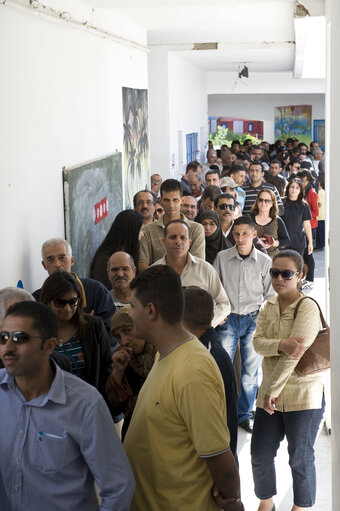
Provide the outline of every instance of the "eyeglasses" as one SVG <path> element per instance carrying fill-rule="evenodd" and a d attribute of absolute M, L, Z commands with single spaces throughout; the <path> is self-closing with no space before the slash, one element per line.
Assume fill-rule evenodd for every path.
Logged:
<path fill-rule="evenodd" d="M 235 209 L 235 205 L 228 204 L 222 203 L 224 204 L 219 204 L 218 207 L 220 210 L 224 210 L 228 209 L 232 211 Z"/>
<path fill-rule="evenodd" d="M 297 271 L 293 273 L 293 271 L 288 269 L 286 270 L 282 270 L 282 271 L 277 268 L 270 268 L 270 274 L 272 278 L 276 279 L 281 275 L 283 280 L 291 280 L 295 275 L 299 275 L 301 273 Z"/>
<path fill-rule="evenodd" d="M 78 303 L 79 299 L 80 298 L 73 298 L 68 300 L 57 298 L 53 300 L 54 306 L 57 308 L 63 308 L 67 305 L 68 305 L 72 308 L 76 307 Z"/>
<path fill-rule="evenodd" d="M 273 202 L 271 199 L 267 199 L 260 198 L 256 199 L 259 200 L 257 201 L 265 204 L 269 204 Z"/>
<path fill-rule="evenodd" d="M 144 200 L 138 200 L 136 204 L 137 206 L 141 206 L 145 204 L 148 206 L 152 206 L 153 205 L 153 201 L 152 200 L 148 200 L 142 201 Z"/>
<path fill-rule="evenodd" d="M 28 342 L 30 338 L 41 338 L 41 336 L 36 336 L 28 334 L 24 332 L 19 331 L 15 332 L 1 331 L 0 334 L 0 343 L 1 345 L 5 345 L 12 336 L 13 343 L 14 342 L 20 344 Z"/>

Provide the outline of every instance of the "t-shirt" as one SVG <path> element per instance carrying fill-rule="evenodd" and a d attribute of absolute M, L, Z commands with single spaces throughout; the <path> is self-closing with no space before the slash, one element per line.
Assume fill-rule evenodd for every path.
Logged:
<path fill-rule="evenodd" d="M 303 226 L 303 222 L 312 218 L 309 206 L 306 202 L 302 202 L 302 204 L 298 207 L 296 207 L 296 201 L 289 201 L 285 200 L 284 205 L 285 209 L 282 218 L 286 226 L 288 233 L 290 237 L 289 247 L 297 251 L 302 255 L 304 251 L 305 247 L 305 234 Z"/>
<path fill-rule="evenodd" d="M 197 338 L 192 339 L 180 345 L 166 356 L 155 363 L 140 392 L 130 425 L 124 443 L 127 454 L 136 479 L 136 488 L 131 511 L 191 511 L 195 510 L 210 511 L 219 510 L 211 495 L 213 481 L 204 458 L 219 454 L 229 449 L 229 433 L 226 423 L 226 404 L 222 377 L 214 360 Z"/>

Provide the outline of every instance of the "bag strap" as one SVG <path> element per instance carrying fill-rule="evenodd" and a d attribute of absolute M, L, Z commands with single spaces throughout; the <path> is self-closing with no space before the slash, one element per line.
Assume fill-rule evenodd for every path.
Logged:
<path fill-rule="evenodd" d="M 323 328 L 329 328 L 327 323 L 324 318 L 322 311 L 317 301 L 311 297 L 307 296 L 305 296 L 301 298 L 297 304 L 294 311 L 294 315 L 293 317 L 295 321 L 296 317 L 299 308 L 302 301 L 306 299 L 309 299 L 316 303 L 316 304 L 318 307 L 320 315 L 321 321 Z"/>

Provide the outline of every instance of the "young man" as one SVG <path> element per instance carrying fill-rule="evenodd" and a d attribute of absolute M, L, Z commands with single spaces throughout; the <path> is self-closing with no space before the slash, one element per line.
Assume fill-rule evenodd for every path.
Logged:
<path fill-rule="evenodd" d="M 176 219 L 182 219 L 188 224 L 190 231 L 192 242 L 190 249 L 191 253 L 196 256 L 205 259 L 205 237 L 203 227 L 199 224 L 186 219 L 184 215 L 180 213 L 182 190 L 181 185 L 176 179 L 168 179 L 163 182 L 161 188 L 161 197 L 159 201 L 164 209 L 164 214 L 156 221 L 143 227 L 143 236 L 140 241 L 139 271 L 142 271 L 159 259 L 164 255 L 165 251 L 164 246 L 162 241 L 164 237 L 164 228 L 169 221 Z"/>
<path fill-rule="evenodd" d="M 182 326 L 184 303 L 180 277 L 171 267 L 161 265 L 149 268 L 132 281 L 131 315 L 138 336 L 151 342 L 158 350 L 159 356 L 141 390 L 125 440 L 124 445 L 136 476 L 136 488 L 131 511 L 146 511 L 173 510 L 190 511 L 194 510 L 215 511 L 222 508 L 226 511 L 241 511 L 243 507 L 240 497 L 238 470 L 229 447 L 229 434 L 226 424 L 225 398 L 222 379 L 216 364 L 204 346 Z"/>
<path fill-rule="evenodd" d="M 205 181 L 207 186 L 211 186 L 211 185 L 220 187 L 221 177 L 220 179 L 220 174 L 218 170 L 212 169 L 213 170 L 209 170 L 205 175 Z"/>
<path fill-rule="evenodd" d="M 75 511 L 110 510 L 128 511 L 134 489 L 134 478 L 117 434 L 109 411 L 103 399 L 96 389 L 79 378 L 60 369 L 49 360 L 55 348 L 58 334 L 57 319 L 49 307 L 35 302 L 21 302 L 10 307 L 3 322 L 0 337 L 0 352 L 5 368 L 0 370 L 0 406 L 1 410 L 0 433 L 0 494 L 1 510 L 6 511 L 6 502 L 11 511 L 27 511 L 44 510 L 63 511 L 68 508 Z M 99 484 L 102 501 L 99 507 L 94 486 L 94 479 Z"/>
<path fill-rule="evenodd" d="M 174 220 L 168 223 L 164 231 L 164 237 L 163 242 L 166 252 L 163 258 L 154 263 L 154 265 L 169 265 L 180 275 L 183 286 L 189 286 L 196 285 L 209 292 L 214 301 L 214 317 L 212 322 L 214 327 L 223 321 L 228 315 L 230 310 L 228 298 L 214 268 L 207 262 L 190 254 L 189 250 L 191 242 L 189 230 L 187 224 L 181 220 Z"/>
<path fill-rule="evenodd" d="M 250 420 L 258 386 L 257 381 L 258 368 L 260 360 L 253 347 L 252 336 L 256 326 L 256 319 L 261 305 L 266 299 L 274 294 L 271 284 L 271 278 L 269 272 L 271 265 L 271 258 L 258 250 L 253 245 L 253 241 L 256 236 L 254 224 L 248 216 L 242 216 L 235 220 L 233 224 L 232 232 L 236 245 L 231 248 L 218 253 L 213 265 L 217 272 L 231 302 L 231 313 L 225 323 L 217 328 L 219 339 L 233 361 L 239 339 L 240 345 L 242 365 L 241 374 L 241 389 L 238 402 L 238 424 L 248 432 L 252 432 Z"/>

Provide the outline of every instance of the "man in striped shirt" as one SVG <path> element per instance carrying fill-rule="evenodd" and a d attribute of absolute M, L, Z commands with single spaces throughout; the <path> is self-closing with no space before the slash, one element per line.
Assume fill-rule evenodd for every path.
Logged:
<path fill-rule="evenodd" d="M 261 162 L 257 161 L 250 164 L 248 173 L 250 181 L 250 183 L 244 185 L 243 188 L 246 194 L 244 206 L 243 210 L 243 214 L 246 214 L 250 212 L 251 208 L 254 203 L 259 192 L 262 190 L 270 189 L 274 192 L 276 197 L 279 210 L 279 215 L 282 216 L 284 212 L 284 207 L 280 196 L 275 186 L 263 181 L 264 171 L 263 166 Z"/>

